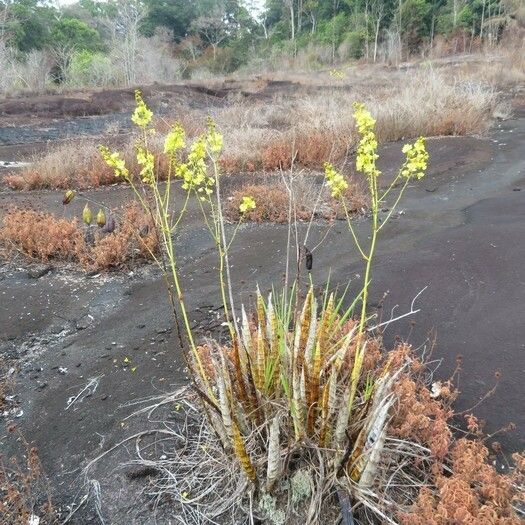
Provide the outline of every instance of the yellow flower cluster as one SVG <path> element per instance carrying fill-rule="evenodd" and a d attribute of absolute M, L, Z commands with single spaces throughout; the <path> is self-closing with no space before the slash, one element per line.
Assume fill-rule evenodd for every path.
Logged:
<path fill-rule="evenodd" d="M 217 156 L 221 153 L 223 146 L 223 135 L 216 130 L 216 126 L 213 120 L 209 118 L 208 125 L 207 142 L 209 149 L 212 154 Z"/>
<path fill-rule="evenodd" d="M 165 139 L 164 146 L 164 153 L 173 156 L 180 150 L 186 147 L 185 138 L 185 132 L 181 125 L 177 123 L 174 127 L 168 134 Z"/>
<path fill-rule="evenodd" d="M 192 144 L 188 157 L 187 162 L 176 167 L 176 174 L 183 179 L 182 189 L 189 190 L 194 189 L 200 193 L 209 195 L 213 192 L 212 188 L 215 181 L 212 177 L 207 176 L 206 164 L 205 160 L 206 154 L 206 137 L 201 137 Z"/>
<path fill-rule="evenodd" d="M 403 146 L 402 150 L 406 157 L 405 163 L 401 169 L 401 175 L 406 178 L 416 177 L 418 179 L 424 177 L 427 168 L 429 156 L 425 146 L 425 138 L 419 137 L 414 144 L 407 144 Z"/>
<path fill-rule="evenodd" d="M 151 121 L 153 114 L 151 110 L 147 106 L 142 98 L 141 93 L 138 89 L 135 93 L 136 107 L 132 116 L 131 119 L 133 123 L 142 128 L 145 129 Z"/>
<path fill-rule="evenodd" d="M 326 184 L 330 188 L 332 197 L 337 198 L 341 196 L 348 187 L 348 183 L 342 175 L 336 171 L 332 164 L 326 162 L 324 166 L 325 170 Z"/>
<path fill-rule="evenodd" d="M 129 172 L 125 165 L 125 161 L 120 156 L 118 152 L 112 152 L 105 146 L 100 146 L 99 150 L 103 158 L 107 165 L 113 169 L 116 177 L 121 177 L 125 179 L 125 180 L 129 180 Z"/>
<path fill-rule="evenodd" d="M 138 164 L 142 167 L 140 173 L 141 180 L 145 183 L 149 184 L 153 184 L 155 180 L 154 167 L 155 160 L 153 154 L 141 147 L 137 148 L 137 156 L 136 156 Z"/>
<path fill-rule="evenodd" d="M 336 69 L 332 69 L 329 74 L 330 74 L 330 76 L 338 80 L 343 80 L 345 77 L 346 76 L 344 72 L 340 70 Z"/>
<path fill-rule="evenodd" d="M 244 196 L 239 207 L 239 211 L 243 214 L 247 213 L 250 211 L 254 210 L 256 207 L 256 203 L 252 196 Z"/>
<path fill-rule="evenodd" d="M 378 143 L 375 134 L 375 120 L 362 103 L 354 103 L 354 118 L 356 122 L 356 126 L 361 137 L 358 145 L 356 161 L 356 169 L 369 177 L 376 177 L 380 175 L 380 171 L 376 167 L 375 161 L 378 159 L 377 150 Z"/>

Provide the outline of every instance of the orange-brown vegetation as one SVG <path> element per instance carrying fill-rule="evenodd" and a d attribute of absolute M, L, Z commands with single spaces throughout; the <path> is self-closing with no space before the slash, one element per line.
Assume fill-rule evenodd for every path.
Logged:
<path fill-rule="evenodd" d="M 0 515 L 1 523 L 12 525 L 26 525 L 31 522 L 32 516 L 38 516 L 40 525 L 50 525 L 56 523 L 56 514 L 52 504 L 48 482 L 43 472 L 37 449 L 29 445 L 20 433 L 19 440 L 24 446 L 23 455 L 25 459 L 23 463 L 12 457 L 7 463 L 0 454 Z M 12 425 L 7 429 L 11 432 L 17 432 L 16 426 Z"/>
<path fill-rule="evenodd" d="M 239 205 L 246 194 L 253 197 L 256 203 L 256 208 L 246 214 L 246 220 L 256 222 L 268 222 L 284 223 L 288 221 L 289 207 L 289 194 L 285 184 L 277 179 L 276 182 L 269 181 L 264 183 L 252 184 L 247 184 L 233 191 L 226 203 L 225 208 L 226 215 L 229 220 L 236 221 L 240 219 Z M 337 219 L 344 217 L 344 211 L 340 202 L 331 198 L 329 193 L 314 182 L 308 180 L 308 176 L 304 175 L 294 181 L 292 188 L 294 203 L 293 217 L 300 221 L 310 220 L 313 213 L 314 218 Z M 351 178 L 349 178 L 349 187 L 346 191 L 346 204 L 350 213 L 363 213 L 368 207 L 368 201 L 361 185 Z"/>
<path fill-rule="evenodd" d="M 117 225 L 114 231 L 106 232 L 96 226 L 85 227 L 76 219 L 58 218 L 51 214 L 41 213 L 31 210 L 14 209 L 5 215 L 0 231 L 0 241 L 8 253 L 19 252 L 31 259 L 42 261 L 75 262 L 87 269 L 106 269 L 117 267 L 137 261 L 151 258 L 158 248 L 156 233 L 150 219 L 143 214 L 137 206 L 130 206 L 116 220 Z"/>
<path fill-rule="evenodd" d="M 377 121 L 377 134 L 380 142 L 407 140 L 411 137 L 476 134 L 484 132 L 496 116 L 503 117 L 508 113 L 508 105 L 502 103 L 497 90 L 498 78 L 509 77 L 508 84 L 513 85 L 523 77 L 521 69 L 523 59 L 516 53 L 514 57 L 481 65 L 467 62 L 460 68 L 443 67 L 434 69 L 423 64 L 395 72 L 369 67 L 351 76 L 352 84 L 346 86 L 346 80 L 332 90 L 324 86 L 324 93 L 302 91 L 302 84 L 296 83 L 290 92 L 279 92 L 270 99 L 231 97 L 224 106 L 197 110 L 183 101 L 174 106 L 171 115 L 154 119 L 158 134 L 149 138 L 149 146 L 153 153 L 161 153 L 164 137 L 175 121 L 181 122 L 189 137 L 194 137 L 205 130 L 207 116 L 211 112 L 225 139 L 225 148 L 220 164 L 225 173 L 286 170 L 292 165 L 312 169 L 321 169 L 324 161 L 339 163 L 352 155 L 357 142 L 352 114 L 352 103 L 357 100 L 366 101 Z M 5 177 L 5 181 L 12 189 L 83 188 L 110 184 L 117 182 L 111 170 L 100 157 L 95 141 L 86 139 L 63 144 L 34 159 L 32 164 Z M 137 138 L 130 134 L 126 144 L 118 146 L 131 172 L 137 172 L 134 144 Z M 168 166 L 160 165 L 161 179 Z M 158 162 L 165 163 L 161 155 L 156 155 Z M 312 85 L 322 80 L 312 77 Z"/>
<path fill-rule="evenodd" d="M 397 400 L 396 408 L 390 428 L 391 435 L 417 443 L 430 449 L 433 460 L 429 473 L 430 477 L 419 492 L 409 512 L 401 512 L 398 517 L 403 525 L 487 524 L 492 525 L 518 525 L 523 522 L 516 514 L 514 506 L 519 498 L 523 498 L 522 490 L 525 471 L 525 461 L 522 455 L 514 455 L 514 468 L 510 475 L 499 474 L 490 461 L 489 452 L 483 441 L 478 420 L 472 415 L 466 416 L 469 436 L 460 438 L 452 430 L 450 419 L 455 415 L 452 406 L 457 394 L 450 381 L 440 384 L 439 395 L 432 393 L 418 373 L 426 370 L 419 360 L 414 359 L 411 366 L 411 372 L 403 375 L 397 383 L 395 389 Z M 394 359 L 411 355 L 410 347 L 402 345 L 396 350 Z M 495 443 L 494 449 L 499 452 L 499 446 Z"/>

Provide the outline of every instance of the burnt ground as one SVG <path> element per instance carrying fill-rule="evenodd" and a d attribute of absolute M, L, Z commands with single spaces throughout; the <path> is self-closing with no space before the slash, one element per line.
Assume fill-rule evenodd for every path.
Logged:
<path fill-rule="evenodd" d="M 424 345 L 432 329 L 436 334 L 436 377 L 448 377 L 455 368 L 458 354 L 464 357 L 457 411 L 471 409 L 493 385 L 495 370 L 503 374 L 497 392 L 474 410 L 476 414 L 487 421 L 488 434 L 514 421 L 517 431 L 497 436 L 507 454 L 525 445 L 524 382 L 525 325 L 523 319 L 525 288 L 525 112 L 517 110 L 513 119 L 499 124 L 484 138 L 446 138 L 429 141 L 432 170 L 427 178 L 409 188 L 396 218 L 384 229 L 374 273 L 372 305 L 389 292 L 379 313 L 386 320 L 396 305 L 395 314 L 406 312 L 417 293 L 427 286 L 417 303 L 420 313 L 391 325 L 385 333 L 387 347 L 399 335 L 417 346 Z M 152 266 L 119 273 L 87 275 L 70 268 L 38 268 L 17 260 L 3 266 L 0 272 L 0 351 L 17 370 L 14 407 L 7 415 L 37 447 L 63 517 L 74 500 L 78 501 L 89 491 L 81 474 L 87 462 L 133 433 L 147 427 L 144 417 L 125 419 L 134 409 L 126 403 L 174 389 L 186 382 L 162 279 Z M 215 277 L 213 247 L 195 209 L 191 209 L 178 240 L 192 321 L 200 337 L 210 333 L 220 338 L 220 306 Z M 284 266 L 286 226 L 268 225 L 243 225 L 231 253 L 233 277 L 239 300 L 249 305 L 257 282 L 263 291 L 281 282 Z M 141 494 L 144 482 L 128 478 L 129 467 L 119 468 L 128 455 L 125 448 L 102 459 L 88 474 L 101 483 L 102 514 L 109 524 L 154 523 L 154 517 Z M 331 271 L 331 284 L 344 287 L 348 281 L 355 282 L 362 269 L 344 224 L 335 222 L 323 244 L 314 253 L 313 280 L 322 287 Z M 61 210 L 60 193 L 43 191 L 27 193 L 0 192 L 0 210 L 13 202 L 56 211 Z M 128 193 L 121 186 L 84 192 L 85 196 L 111 204 L 121 202 Z M 69 523 L 99 523 L 92 501 L 74 514 Z M 400 144 L 384 146 L 382 160 L 387 174 L 398 164 Z M 328 225 L 316 224 L 308 244 L 315 247 Z M 12 436 L 1 433 L 0 445 L 8 454 L 15 449 Z M 169 508 L 157 516 L 159 523 L 170 523 Z M 358 231 L 367 231 L 367 218 L 355 220 Z"/>

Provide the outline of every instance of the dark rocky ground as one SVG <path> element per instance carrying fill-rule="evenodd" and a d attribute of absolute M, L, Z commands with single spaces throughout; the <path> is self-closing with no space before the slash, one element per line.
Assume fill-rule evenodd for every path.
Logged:
<path fill-rule="evenodd" d="M 433 356 L 440 364 L 435 376 L 447 378 L 455 367 L 458 354 L 464 357 L 459 386 L 462 393 L 456 406 L 460 412 L 474 406 L 493 385 L 495 370 L 503 374 L 497 392 L 475 409 L 475 413 L 486 420 L 489 434 L 512 421 L 518 426 L 515 432 L 498 436 L 506 452 L 524 448 L 525 440 L 525 419 L 523 411 L 525 356 L 525 155 L 525 113 L 517 109 L 513 119 L 499 124 L 484 138 L 447 138 L 430 141 L 432 171 L 427 178 L 409 188 L 396 218 L 385 228 L 374 272 L 372 304 L 389 292 L 380 313 L 385 320 L 397 304 L 396 314 L 407 311 L 414 296 L 426 286 L 418 301 L 419 314 L 391 325 L 385 335 L 387 346 L 397 334 L 418 346 L 424 344 L 430 331 L 435 329 L 438 341 Z M 124 419 L 133 409 L 125 404 L 184 384 L 183 362 L 178 352 L 163 282 L 154 267 L 143 267 L 116 274 L 87 275 L 70 268 L 38 268 L 16 259 L 0 269 L 0 351 L 18 370 L 14 392 L 16 405 L 8 416 L 38 448 L 58 505 L 64 510 L 87 491 L 80 474 L 88 461 L 146 425 L 144 418 Z M 213 247 L 195 211 L 191 210 L 178 241 L 181 253 L 192 322 L 201 336 L 210 333 L 220 337 L 220 310 L 214 268 Z M 268 224 L 243 226 L 231 252 L 233 278 L 240 300 L 249 306 L 257 282 L 264 292 L 281 281 L 284 267 L 286 227 Z M 143 484 L 126 476 L 126 469 L 118 468 L 126 450 L 105 457 L 89 474 L 102 484 L 102 509 L 108 524 L 154 523 L 154 518 L 140 494 Z M 343 223 L 336 223 L 314 255 L 313 280 L 322 286 L 331 270 L 331 283 L 343 286 L 363 271 Z M 28 204 L 44 209 L 61 210 L 61 193 L 43 191 L 27 193 L 0 192 L 0 211 L 11 203 Z M 112 204 L 121 202 L 128 192 L 119 186 L 86 192 L 86 196 Z M 385 146 L 383 160 L 387 176 L 398 164 L 400 144 Z M 98 523 L 93 505 L 87 503 L 69 523 Z M 325 224 L 316 224 L 308 245 L 315 246 L 326 230 Z M 1 450 L 9 453 L 15 449 L 13 440 L 3 431 L 0 435 Z M 367 219 L 356 220 L 359 231 L 367 229 Z M 171 523 L 164 513 L 157 522 Z"/>

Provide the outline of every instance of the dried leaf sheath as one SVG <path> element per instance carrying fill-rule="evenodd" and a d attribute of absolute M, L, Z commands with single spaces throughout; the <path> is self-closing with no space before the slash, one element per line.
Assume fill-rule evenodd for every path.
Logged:
<path fill-rule="evenodd" d="M 313 358 L 312 366 L 309 371 L 308 380 L 308 390 L 307 394 L 308 414 L 307 431 L 308 435 L 313 435 L 318 411 L 319 386 L 320 382 L 321 364 L 321 345 L 319 340 L 315 347 Z"/>
<path fill-rule="evenodd" d="M 253 482 L 256 480 L 256 472 L 249 457 L 245 447 L 244 440 L 236 423 L 234 423 L 232 427 L 233 439 L 233 444 L 235 453 L 245 472 L 249 480 Z"/>
<path fill-rule="evenodd" d="M 246 390 L 245 379 L 245 374 L 246 364 L 242 367 L 240 354 L 243 350 L 240 349 L 237 339 L 234 336 L 232 343 L 232 350 L 235 379 L 235 389 L 241 403 L 245 406 L 248 413 L 252 411 L 254 407 L 251 406 L 251 403 Z"/>
<path fill-rule="evenodd" d="M 267 476 L 266 486 L 268 491 L 271 491 L 280 474 L 281 467 L 280 462 L 280 449 L 279 440 L 280 436 L 279 421 L 279 417 L 275 416 L 272 421 L 270 428 L 268 443 L 268 453 Z"/>

